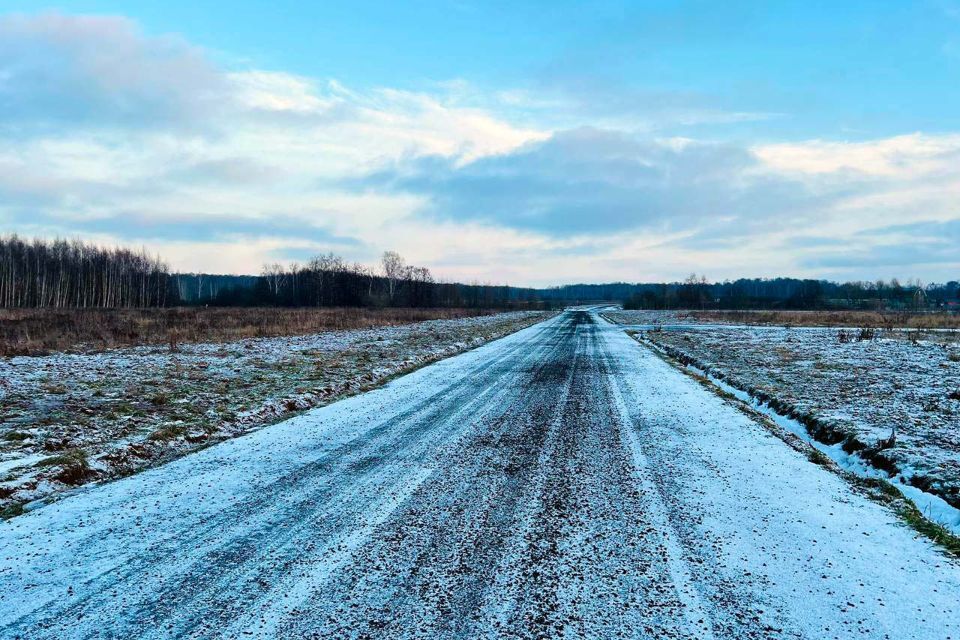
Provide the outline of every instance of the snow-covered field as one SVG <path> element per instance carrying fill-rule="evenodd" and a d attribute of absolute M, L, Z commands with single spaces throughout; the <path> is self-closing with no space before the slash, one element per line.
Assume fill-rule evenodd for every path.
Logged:
<path fill-rule="evenodd" d="M 777 410 L 800 418 L 819 441 L 840 443 L 895 476 L 904 475 L 907 482 L 940 496 L 955 506 L 960 506 L 960 344 L 953 333 L 880 332 L 872 337 L 851 329 L 720 326 L 684 326 L 684 317 L 676 312 L 617 312 L 605 314 L 611 319 L 629 325 L 662 325 L 670 329 L 643 331 L 646 338 L 684 360 L 725 379 L 729 384 L 770 402 Z M 897 439 L 890 447 L 893 430 Z"/>
<path fill-rule="evenodd" d="M 610 309 L 603 312 L 604 317 L 618 324 L 627 325 L 694 325 L 702 322 L 687 312 L 678 310 L 659 311 L 655 310 L 632 310 Z"/>
<path fill-rule="evenodd" d="M 377 385 L 398 373 L 471 348 L 541 320 L 542 312 L 516 312 L 451 320 L 440 320 L 366 330 L 330 332 L 305 336 L 253 339 L 230 343 L 184 345 L 174 354 L 166 347 L 140 347 L 89 354 L 61 354 L 0 359 L 0 509 L 13 514 L 26 504 L 83 483 L 130 473 L 157 462 Z"/>
<path fill-rule="evenodd" d="M 838 474 L 816 464 L 726 399 L 708 390 L 590 311 L 573 311 L 406 375 L 376 389 L 311 411 L 116 482 L 91 487 L 0 525 L 0 637 L 61 640 L 77 638 L 367 638 L 412 639 L 595 638 L 758 640 L 847 638 L 941 640 L 960 637 L 960 562 L 911 529 L 886 505 L 859 493 Z"/>

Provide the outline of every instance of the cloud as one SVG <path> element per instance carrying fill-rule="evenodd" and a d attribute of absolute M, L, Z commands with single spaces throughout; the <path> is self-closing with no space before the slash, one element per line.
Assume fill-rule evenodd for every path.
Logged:
<path fill-rule="evenodd" d="M 6 128 L 55 124 L 146 127 L 156 125 L 185 124 L 198 117 L 209 116 L 217 111 L 221 98 L 228 89 L 226 80 L 200 50 L 175 37 L 144 37 L 134 22 L 122 17 L 72 16 L 50 13 L 36 16 L 14 15 L 0 17 L 0 119 Z"/>
<path fill-rule="evenodd" d="M 804 258 L 804 265 L 815 268 L 861 269 L 867 268 L 883 269 L 885 273 L 901 273 L 906 270 L 925 270 L 931 265 L 941 265 L 954 271 L 954 278 L 960 275 L 960 218 L 943 222 L 926 222 L 898 225 L 873 229 L 859 233 L 842 247 L 832 247 L 828 250 Z"/>
<path fill-rule="evenodd" d="M 235 257 L 216 261 L 249 272 L 278 250 L 275 240 L 300 250 L 346 249 L 359 255 L 372 250 L 355 238 L 371 238 L 391 247 L 384 230 L 393 220 L 407 218 L 421 201 L 406 194 L 373 195 L 337 188 L 337 181 L 406 158 L 449 156 L 454 163 L 510 150 L 546 133 L 516 126 L 481 109 L 436 95 L 384 88 L 355 91 L 340 83 L 255 68 L 228 69 L 214 63 L 209 53 L 175 36 L 147 36 L 131 19 L 53 14 L 0 16 L 0 224 L 4 230 L 46 234 L 77 234 L 106 241 L 148 242 L 159 250 L 189 255 L 182 247 L 207 243 Z M 244 246 L 226 244 L 226 238 L 245 238 Z"/>
<path fill-rule="evenodd" d="M 176 36 L 145 34 L 135 22 L 124 18 L 54 14 L 0 16 L 0 229 L 33 234 L 79 235 L 104 242 L 143 243 L 169 257 L 175 268 L 257 272 L 260 263 L 334 249 L 352 260 L 371 260 L 390 247 L 452 279 L 539 284 L 589 280 L 677 278 L 693 270 L 718 278 L 745 275 L 868 275 L 870 270 L 928 264 L 933 275 L 950 271 L 960 202 L 960 135 L 918 133 L 864 141 L 813 140 L 756 144 L 688 137 L 657 137 L 651 133 L 681 126 L 751 121 L 775 115 L 717 108 L 707 96 L 631 90 L 564 77 L 563 86 L 483 91 L 462 80 L 435 83 L 428 92 L 389 87 L 357 88 L 342 82 L 244 66 L 227 68 L 203 49 Z"/>
<path fill-rule="evenodd" d="M 748 146 L 677 138 L 653 139 L 619 131 L 583 128 L 557 132 L 546 140 L 530 142 L 510 152 L 459 164 L 438 156 L 405 160 L 350 184 L 379 193 L 409 193 L 427 202 L 415 214 L 424 220 L 463 221 L 530 234 L 554 243 L 580 243 L 566 246 L 537 245 L 537 258 L 549 265 L 558 257 L 590 259 L 584 269 L 597 270 L 600 257 L 623 278 L 628 272 L 629 258 L 617 258 L 616 246 L 632 247 L 647 260 L 669 260 L 685 269 L 709 270 L 716 277 L 785 274 L 840 277 L 868 277 L 871 270 L 883 268 L 888 276 L 912 265 L 927 265 L 943 277 L 958 266 L 956 230 L 960 214 L 960 136 L 914 134 L 864 142 L 802 142 Z"/>
<path fill-rule="evenodd" d="M 724 108 L 717 106 L 717 97 L 693 91 L 669 90 L 655 90 L 625 86 L 595 70 L 588 73 L 573 73 L 566 66 L 546 72 L 537 84 L 538 94 L 532 95 L 528 92 L 510 92 L 501 95 L 503 99 L 529 105 L 553 116 L 564 115 L 567 120 L 588 118 L 604 127 L 621 128 L 631 130 L 657 131 L 671 128 L 764 121 L 780 118 L 785 114 L 763 111 L 747 111 Z"/>
<path fill-rule="evenodd" d="M 960 164 L 960 135 L 955 134 L 934 136 L 915 133 L 876 140 L 857 142 L 843 142 L 814 140 L 797 143 L 768 144 L 755 147 L 754 152 L 768 167 L 786 173 L 819 174 L 841 174 L 889 178 L 900 180 L 925 176 Z"/>
<path fill-rule="evenodd" d="M 575 234 L 598 235 L 641 229 L 671 231 L 702 223 L 723 220 L 750 223 L 777 215 L 790 217 L 820 204 L 824 197 L 801 181 L 763 171 L 762 163 L 752 150 L 733 144 L 699 142 L 681 139 L 659 140 L 644 139 L 619 131 L 582 128 L 555 133 L 546 141 L 529 143 L 509 153 L 487 157 L 459 166 L 445 158 L 425 157 L 368 176 L 361 184 L 369 188 L 408 191 L 431 199 L 426 215 L 453 220 L 468 219 L 556 236 Z"/>
<path fill-rule="evenodd" d="M 360 246 L 364 244 L 359 239 L 347 236 L 340 236 L 321 226 L 300 218 L 279 214 L 256 218 L 215 216 L 199 213 L 177 217 L 156 217 L 136 211 L 124 211 L 114 216 L 67 220 L 33 212 L 13 215 L 10 222 L 22 228 L 62 229 L 60 233 L 79 232 L 92 235 L 110 235 L 122 241 L 147 241 L 242 242 L 254 239 L 295 239 L 312 244 L 339 248 Z"/>
<path fill-rule="evenodd" d="M 292 74 L 257 69 L 227 70 L 215 65 L 207 52 L 174 35 L 148 36 L 130 19 L 114 16 L 78 16 L 50 13 L 38 15 L 0 15 L 0 117 L 9 131 L 41 125 L 67 125 L 74 131 L 85 126 L 128 127 L 149 130 L 188 126 L 195 133 L 229 135 L 230 126 L 329 125 L 343 123 L 366 126 L 371 134 L 387 132 L 395 139 L 401 136 L 410 148 L 421 142 L 433 153 L 478 153 L 507 148 L 538 134 L 516 129 L 480 111 L 442 103 L 434 96 L 386 88 L 363 93 L 353 92 L 334 80 L 322 82 Z"/>

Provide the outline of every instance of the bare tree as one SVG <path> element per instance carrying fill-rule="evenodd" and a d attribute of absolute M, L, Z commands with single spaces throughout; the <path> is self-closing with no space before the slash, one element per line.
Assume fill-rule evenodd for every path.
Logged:
<path fill-rule="evenodd" d="M 407 301 L 407 305 L 418 307 L 432 306 L 433 302 L 434 284 L 433 278 L 429 270 L 425 267 L 416 267 L 410 266 L 405 269 L 405 279 L 408 283 L 409 293 Z"/>
<path fill-rule="evenodd" d="M 398 283 L 404 278 L 406 270 L 404 259 L 397 253 L 393 251 L 384 251 L 381 261 L 382 269 L 388 285 L 388 297 L 391 303 L 394 301 Z"/>
<path fill-rule="evenodd" d="M 278 263 L 265 264 L 262 269 L 261 274 L 266 281 L 269 289 L 275 298 L 279 296 L 280 290 L 284 284 L 286 277 L 286 271 L 282 265 Z"/>
<path fill-rule="evenodd" d="M 338 298 L 338 293 L 336 289 L 336 274 L 341 273 L 347 270 L 347 265 L 341 257 L 330 252 L 316 256 L 309 261 L 306 269 L 313 283 L 316 306 L 323 306 Z"/>
<path fill-rule="evenodd" d="M 76 241 L 55 240 L 51 242 L 41 240 L 25 241 L 16 236 L 0 237 L 0 307 L 101 307 L 99 308 L 164 306 L 176 293 L 167 266 L 158 258 L 149 256 L 145 251 L 136 252 L 121 248 L 106 249 Z"/>

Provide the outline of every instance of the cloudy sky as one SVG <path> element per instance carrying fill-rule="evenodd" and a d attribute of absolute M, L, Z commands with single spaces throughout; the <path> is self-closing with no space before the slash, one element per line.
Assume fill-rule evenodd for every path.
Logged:
<path fill-rule="evenodd" d="M 927 282 L 960 278 L 960 2 L 938 0 L 907 2 L 473 2 L 302 2 L 290 0 L 42 2 L 6 0 L 0 8 L 0 233 L 73 237 L 145 247 L 166 257 L 175 269 L 255 274 L 265 262 L 302 260 L 323 250 L 369 264 L 389 248 L 449 279 L 537 285 L 582 281 L 678 279 L 695 270 L 714 278 L 786 275 L 844 279 L 918 277 Z"/>

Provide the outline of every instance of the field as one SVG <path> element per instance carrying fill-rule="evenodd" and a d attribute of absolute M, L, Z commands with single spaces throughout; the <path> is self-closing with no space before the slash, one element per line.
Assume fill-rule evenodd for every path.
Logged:
<path fill-rule="evenodd" d="M 842 327 L 857 328 L 866 327 L 890 329 L 960 329 L 960 314 L 845 310 L 816 311 L 772 310 L 719 311 L 705 310 L 631 310 L 627 311 L 609 311 L 604 314 L 622 324 L 712 324 L 805 327 Z"/>
<path fill-rule="evenodd" d="M 333 330 L 347 330 L 399 325 L 427 320 L 463 318 L 494 313 L 488 310 L 448 308 L 305 308 L 191 308 L 162 309 L 0 309 L 0 356 L 37 355 L 57 351 L 86 351 L 150 344 L 176 347 L 182 343 L 221 342 L 263 337 L 302 335 Z"/>
<path fill-rule="evenodd" d="M 609 318 L 626 325 L 647 326 L 641 335 L 684 362 L 711 373 L 787 415 L 798 418 L 815 439 L 861 457 L 875 467 L 960 507 L 960 343 L 956 331 L 919 329 L 919 319 L 906 318 L 907 330 L 880 330 L 844 328 L 792 328 L 781 326 L 732 326 L 701 324 L 705 316 L 696 314 L 619 311 L 605 314 Z M 852 327 L 865 319 L 857 317 Z M 726 320 L 743 321 L 738 316 Z M 821 316 L 818 321 L 832 320 Z"/>
<path fill-rule="evenodd" d="M 87 482 L 120 476 L 379 384 L 393 376 L 432 361 L 452 355 L 541 320 L 543 312 L 518 312 L 471 316 L 465 311 L 382 310 L 344 315 L 343 311 L 278 311 L 272 320 L 258 310 L 210 310 L 197 313 L 176 312 L 179 319 L 193 317 L 209 324 L 227 318 L 217 335 L 236 335 L 258 330 L 281 331 L 284 327 L 302 330 L 334 322 L 367 328 L 274 337 L 253 337 L 223 342 L 160 344 L 100 351 L 0 358 L 0 508 L 14 515 L 25 504 Z M 454 317 L 399 325 L 395 323 L 430 312 Z M 190 337 L 208 336 L 214 331 L 201 326 Z M 119 314 L 134 320 L 150 314 Z"/>

